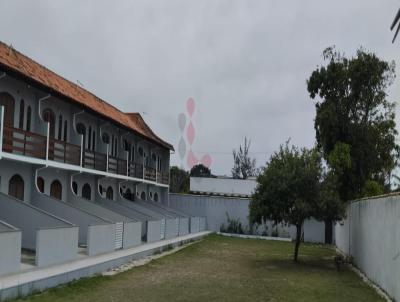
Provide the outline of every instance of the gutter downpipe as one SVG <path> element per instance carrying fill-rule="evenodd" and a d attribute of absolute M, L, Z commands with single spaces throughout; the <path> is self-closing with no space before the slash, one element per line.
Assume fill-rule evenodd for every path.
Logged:
<path fill-rule="evenodd" d="M 73 116 L 73 128 L 75 132 L 76 133 L 81 136 L 81 142 L 80 159 L 80 167 L 82 170 L 83 162 L 83 148 L 84 150 L 83 141 L 83 135 L 82 135 L 77 132 L 76 125 L 76 116 L 82 114 L 86 112 L 83 109 L 82 111 L 74 113 Z M 72 188 L 72 175 L 71 177 L 71 190 Z"/>
<path fill-rule="evenodd" d="M 2 159 L 3 147 L 3 141 L 4 123 L 4 113 L 5 109 L 4 106 L 0 106 L 0 123 L 1 121 L 0 128 L 0 159 Z M 6 73 L 4 72 L 0 75 L 0 79 L 3 79 L 6 75 Z"/>
<path fill-rule="evenodd" d="M 49 142 L 50 136 L 49 138 L 50 132 L 49 134 L 50 128 L 50 122 L 48 122 L 44 121 L 42 114 L 41 106 L 42 102 L 43 101 L 51 97 L 51 96 L 49 93 L 48 95 L 39 99 L 38 106 L 38 113 L 39 117 L 43 122 L 47 123 L 47 130 L 46 147 L 46 167 L 48 167 L 49 153 Z"/>
<path fill-rule="evenodd" d="M 4 106 L 0 106 L 0 120 L 1 118 L 0 125 L 0 159 L 2 159 L 3 147 L 3 141 L 4 123 Z"/>

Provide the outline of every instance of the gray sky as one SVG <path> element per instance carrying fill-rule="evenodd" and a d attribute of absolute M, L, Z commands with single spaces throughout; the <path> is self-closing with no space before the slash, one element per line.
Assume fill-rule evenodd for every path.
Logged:
<path fill-rule="evenodd" d="M 186 99 L 193 96 L 197 105 L 194 120 L 196 135 L 193 150 L 200 157 L 205 152 L 209 152 L 213 160 L 211 168 L 215 174 L 230 174 L 232 163 L 232 149 L 237 148 L 246 135 L 252 140 L 251 149 L 258 165 L 263 165 L 273 151 L 289 138 L 294 145 L 312 146 L 314 142 L 314 105 L 306 91 L 306 79 L 322 60 L 321 53 L 325 47 L 333 45 L 350 56 L 361 45 L 388 60 L 400 58 L 400 40 L 392 46 L 389 27 L 400 2 L 393 0 L 346 0 L 326 1 L 318 0 L 288 1 L 256 0 L 149 1 L 60 1 L 33 1 L 1 0 L 0 5 L 0 39 L 71 81 L 79 80 L 90 91 L 124 111 L 145 113 L 144 118 L 161 137 L 177 146 L 181 134 L 177 124 L 177 115 L 185 110 Z M 400 83 L 398 79 L 391 89 L 390 100 L 398 100 Z M 172 164 L 180 164 L 176 153 L 172 158 Z"/>

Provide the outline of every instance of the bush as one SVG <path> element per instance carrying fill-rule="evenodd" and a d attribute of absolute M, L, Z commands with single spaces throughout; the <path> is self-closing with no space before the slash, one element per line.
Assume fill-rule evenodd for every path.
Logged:
<path fill-rule="evenodd" d="M 239 218 L 235 219 L 232 219 L 230 218 L 228 213 L 226 213 L 227 217 L 227 225 L 225 228 L 225 224 L 222 224 L 220 228 L 220 232 L 226 233 L 239 234 L 244 234 L 244 231 L 241 223 Z"/>

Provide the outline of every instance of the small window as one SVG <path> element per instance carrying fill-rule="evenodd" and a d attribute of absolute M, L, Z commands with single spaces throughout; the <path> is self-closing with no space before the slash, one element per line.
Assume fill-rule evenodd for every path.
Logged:
<path fill-rule="evenodd" d="M 89 149 L 91 149 L 91 144 L 92 130 L 91 126 L 89 126 L 88 135 L 87 149 L 91 150 Z"/>
<path fill-rule="evenodd" d="M 154 196 L 154 201 L 157 202 L 158 202 L 159 198 L 158 197 L 158 193 L 155 193 Z"/>
<path fill-rule="evenodd" d="M 123 145 L 124 151 L 128 151 L 129 152 L 131 147 L 130 146 L 130 145 L 126 139 L 123 141 Z"/>
<path fill-rule="evenodd" d="M 110 186 L 107 188 L 106 194 L 106 198 L 110 200 L 113 200 L 114 198 L 113 188 Z"/>
<path fill-rule="evenodd" d="M 78 187 L 77 182 L 73 181 L 72 186 L 73 193 L 76 195 L 78 194 Z"/>
<path fill-rule="evenodd" d="M 151 192 L 149 192 L 150 199 L 154 198 L 153 197 L 153 193 Z"/>
<path fill-rule="evenodd" d="M 118 153 L 118 141 L 117 137 L 115 137 L 114 144 L 115 145 L 114 150 L 114 157 L 116 157 Z"/>
<path fill-rule="evenodd" d="M 42 193 L 44 193 L 44 185 L 45 187 L 44 179 L 42 177 L 38 177 L 37 180 L 37 186 L 38 190 Z"/>
<path fill-rule="evenodd" d="M 103 195 L 103 186 L 101 185 L 99 185 L 99 191 L 100 195 Z"/>
<path fill-rule="evenodd" d="M 51 183 L 50 190 L 50 196 L 56 199 L 61 200 L 62 198 L 62 186 L 60 182 L 61 181 L 55 180 Z"/>
<path fill-rule="evenodd" d="M 24 119 L 25 107 L 25 103 L 23 99 L 21 99 L 20 103 L 19 120 L 19 128 L 22 129 L 24 128 Z"/>
<path fill-rule="evenodd" d="M 146 193 L 143 191 L 140 196 L 140 197 L 142 200 L 146 200 Z"/>
<path fill-rule="evenodd" d="M 156 153 L 155 155 L 153 152 L 152 156 L 152 160 L 155 162 L 157 159 Z"/>
<path fill-rule="evenodd" d="M 82 197 L 87 200 L 91 200 L 91 187 L 87 182 L 82 188 Z"/>
<path fill-rule="evenodd" d="M 142 156 L 144 156 L 144 151 L 142 147 L 139 147 L 138 151 L 140 156 L 144 157 Z"/>
<path fill-rule="evenodd" d="M 64 122 L 64 135 L 63 139 L 66 143 L 68 136 L 68 123 L 66 119 Z"/>
<path fill-rule="evenodd" d="M 95 151 L 96 143 L 96 133 L 97 132 L 93 131 L 92 144 L 92 150 Z"/>
<path fill-rule="evenodd" d="M 29 133 L 31 130 L 31 117 L 32 113 L 31 106 L 28 106 L 27 111 L 27 120 L 26 129 Z"/>

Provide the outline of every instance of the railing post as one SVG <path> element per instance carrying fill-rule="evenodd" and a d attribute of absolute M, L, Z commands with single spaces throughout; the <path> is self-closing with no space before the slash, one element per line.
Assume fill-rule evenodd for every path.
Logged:
<path fill-rule="evenodd" d="M 126 152 L 126 176 L 130 177 L 129 176 L 129 152 Z"/>
<path fill-rule="evenodd" d="M 4 123 L 4 106 L 0 106 L 0 119 L 1 117 L 0 126 L 0 159 L 2 158 L 3 148 L 3 141 Z"/>
<path fill-rule="evenodd" d="M 84 148 L 83 143 L 83 135 L 81 135 L 81 143 L 80 158 L 80 167 L 84 166 L 83 165 L 83 146 Z"/>
<path fill-rule="evenodd" d="M 109 144 L 107 144 L 106 161 L 106 171 L 108 174 L 109 168 Z"/>
<path fill-rule="evenodd" d="M 49 137 L 50 133 L 50 124 L 51 123 L 47 122 L 47 133 L 46 148 L 46 163 L 49 159 L 49 145 L 50 135 Z"/>

